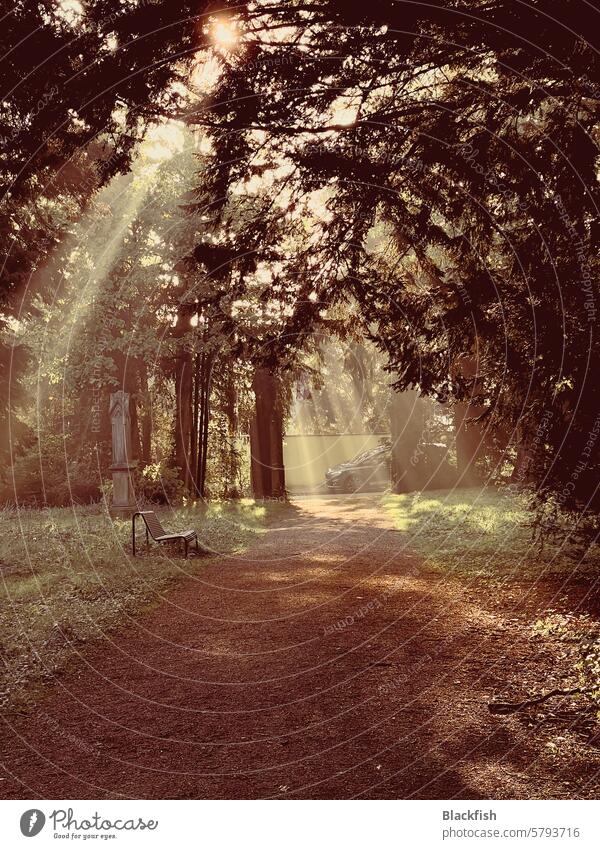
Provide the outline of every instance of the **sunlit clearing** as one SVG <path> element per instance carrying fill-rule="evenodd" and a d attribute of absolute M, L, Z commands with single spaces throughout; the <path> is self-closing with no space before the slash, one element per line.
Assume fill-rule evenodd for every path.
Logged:
<path fill-rule="evenodd" d="M 496 490 L 476 487 L 435 493 L 430 496 L 417 494 L 387 495 L 381 503 L 392 517 L 397 529 L 407 533 L 407 544 L 425 559 L 429 567 L 445 572 L 457 571 L 491 575 L 531 569 L 534 574 L 539 574 L 540 566 L 559 572 L 568 565 L 559 544 L 550 543 L 545 563 L 540 558 L 540 550 L 531 536 L 528 498 L 523 495 L 510 495 Z"/>

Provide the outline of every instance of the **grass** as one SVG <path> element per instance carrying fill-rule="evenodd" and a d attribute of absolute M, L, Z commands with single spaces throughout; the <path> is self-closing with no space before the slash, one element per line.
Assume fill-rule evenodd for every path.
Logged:
<path fill-rule="evenodd" d="M 129 617 L 158 602 L 165 590 L 186 575 L 198 574 L 214 557 L 182 559 L 179 548 L 152 546 L 148 553 L 140 534 L 140 557 L 131 557 L 131 526 L 129 521 L 112 521 L 101 505 L 87 507 L 38 510 L 0 510 L 0 575 L 2 579 L 0 610 L 0 705 L 26 703 L 35 685 L 49 679 L 62 669 L 84 644 L 127 624 Z M 164 525 L 170 530 L 196 527 L 201 540 L 220 553 L 231 554 L 242 551 L 261 533 L 272 512 L 286 508 L 275 504 L 265 508 L 249 500 L 236 504 L 218 504 L 160 511 Z"/>
<path fill-rule="evenodd" d="M 477 488 L 425 492 L 402 495 L 385 495 L 383 505 L 391 514 L 398 529 L 407 535 L 407 545 L 421 555 L 429 568 L 446 573 L 455 573 L 488 577 L 539 577 L 543 575 L 572 573 L 577 569 L 583 572 L 598 566 L 598 547 L 593 548 L 581 563 L 574 559 L 568 541 L 547 542 L 542 549 L 532 538 L 531 522 L 532 518 L 525 496 L 516 496 L 490 488 L 484 490 Z"/>
<path fill-rule="evenodd" d="M 593 587 L 597 581 L 600 553 L 598 545 L 591 547 L 583 560 L 577 557 L 566 533 L 558 541 L 547 541 L 542 549 L 532 538 L 532 514 L 528 508 L 527 497 L 497 490 L 476 488 L 436 491 L 399 495 L 385 494 L 382 505 L 391 515 L 398 530 L 405 534 L 407 547 L 421 556 L 426 567 L 444 575 L 468 578 L 477 577 L 490 581 L 489 593 L 492 597 L 495 589 L 526 579 L 538 581 L 555 576 L 565 585 L 565 578 L 582 578 Z M 520 700 L 523 694 L 543 692 L 557 685 L 568 689 L 580 685 L 592 700 L 593 709 L 584 698 L 580 716 L 587 718 L 591 713 L 600 718 L 600 642 L 597 616 L 578 606 L 573 609 L 547 609 L 545 615 L 530 622 L 529 631 L 533 640 L 533 653 L 540 651 L 555 658 L 554 685 L 539 680 L 536 663 L 521 662 L 513 672 L 511 686 L 515 688 L 508 700 Z M 553 742 L 546 745 L 556 747 Z"/>

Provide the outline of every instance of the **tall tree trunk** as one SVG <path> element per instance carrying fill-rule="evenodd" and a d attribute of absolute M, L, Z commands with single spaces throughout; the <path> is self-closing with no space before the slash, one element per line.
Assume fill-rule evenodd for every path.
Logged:
<path fill-rule="evenodd" d="M 256 499 L 261 499 L 265 497 L 264 486 L 260 456 L 257 416 L 255 414 L 252 418 L 250 425 L 250 473 L 252 493 Z"/>
<path fill-rule="evenodd" d="M 235 371 L 231 364 L 226 373 L 225 404 L 225 410 L 227 418 L 228 434 L 228 443 L 226 497 L 237 498 L 241 496 L 241 487 L 238 483 L 240 475 L 240 457 L 237 443 L 239 430 L 238 409 L 238 395 L 235 380 Z"/>
<path fill-rule="evenodd" d="M 283 412 L 279 390 L 278 380 L 274 373 L 265 367 L 257 367 L 253 377 L 253 388 L 255 396 L 255 413 L 251 427 L 251 466 L 253 491 L 256 498 L 276 498 L 285 497 L 285 475 L 283 459 Z"/>
<path fill-rule="evenodd" d="M 484 407 L 473 402 L 473 397 L 477 395 L 479 385 L 477 357 L 474 353 L 460 358 L 457 364 L 458 372 L 462 377 L 471 381 L 471 395 L 467 400 L 454 402 L 454 419 L 455 441 L 459 479 L 459 485 L 470 486 L 478 483 L 479 475 L 476 466 L 477 460 L 483 448 L 483 436 L 482 429 L 479 423 L 468 420 L 475 418 L 483 413 Z"/>
<path fill-rule="evenodd" d="M 194 360 L 194 386 L 193 391 L 192 414 L 191 444 L 190 453 L 190 466 L 195 476 L 196 472 L 198 459 L 198 443 L 199 421 L 200 376 L 201 368 L 201 363 L 200 354 L 196 354 Z"/>
<path fill-rule="evenodd" d="M 417 391 L 413 390 L 398 392 L 392 390 L 392 396 L 390 408 L 390 427 L 392 447 L 391 476 L 391 484 L 393 492 L 408 492 L 422 487 L 426 483 L 419 469 L 419 444 L 422 440 L 424 421 L 423 406 Z"/>
<path fill-rule="evenodd" d="M 253 468 L 253 488 L 255 497 L 260 499 L 271 497 L 270 442 L 270 425 L 271 411 L 274 404 L 272 382 L 270 372 L 265 368 L 260 367 L 255 370 L 253 378 L 253 387 L 255 398 L 255 412 L 253 424 L 251 431 L 251 453 Z"/>
<path fill-rule="evenodd" d="M 285 471 L 283 453 L 283 413 L 280 395 L 277 384 L 275 386 L 275 404 L 272 413 L 270 425 L 270 440 L 269 444 L 270 448 L 271 472 L 271 497 L 280 499 L 285 498 L 286 494 L 285 481 Z"/>
<path fill-rule="evenodd" d="M 148 372 L 146 364 L 143 360 L 139 360 L 139 372 L 140 394 L 143 404 L 143 410 L 140 419 L 141 426 L 140 430 L 141 436 L 142 460 L 146 463 L 152 462 L 152 420 L 150 404 L 150 397 L 148 379 Z"/>
<path fill-rule="evenodd" d="M 474 406 L 468 402 L 454 402 L 454 419 L 455 441 L 457 460 L 457 467 L 460 478 L 460 486 L 470 486 L 477 482 L 478 478 L 476 463 L 481 447 L 482 433 L 477 423 L 468 422 L 468 419 L 477 415 L 481 412 L 480 408 Z"/>
<path fill-rule="evenodd" d="M 197 455 L 195 478 L 195 486 L 197 494 L 204 499 L 206 493 L 206 476 L 208 452 L 208 441 L 210 408 L 211 366 L 210 359 L 203 353 L 200 357 L 200 366 L 198 372 L 198 400 Z"/>
<path fill-rule="evenodd" d="M 192 356 L 187 346 L 183 343 L 182 339 L 191 329 L 191 321 L 193 310 L 189 305 L 184 304 L 179 307 L 177 320 L 174 330 L 174 336 L 180 340 L 175 359 L 175 393 L 176 397 L 175 412 L 175 463 L 181 470 L 181 478 L 189 490 L 192 480 L 192 472 L 189 461 L 190 457 L 192 418 L 193 367 Z"/>

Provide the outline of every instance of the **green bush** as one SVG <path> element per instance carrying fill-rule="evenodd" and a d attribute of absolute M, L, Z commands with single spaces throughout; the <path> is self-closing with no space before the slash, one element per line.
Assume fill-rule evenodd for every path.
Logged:
<path fill-rule="evenodd" d="M 180 470 L 164 459 L 155 463 L 139 468 L 134 474 L 134 485 L 138 503 L 145 501 L 162 504 L 181 504 L 184 492 L 184 486 L 180 478 Z"/>
<path fill-rule="evenodd" d="M 45 437 L 43 446 L 36 443 L 19 456 L 15 457 L 0 479 L 0 502 L 4 504 L 15 504 L 45 506 L 66 506 L 73 503 L 84 504 L 99 500 L 101 489 L 101 479 L 97 464 L 91 451 L 89 455 L 70 458 L 66 450 L 63 438 L 59 436 Z"/>

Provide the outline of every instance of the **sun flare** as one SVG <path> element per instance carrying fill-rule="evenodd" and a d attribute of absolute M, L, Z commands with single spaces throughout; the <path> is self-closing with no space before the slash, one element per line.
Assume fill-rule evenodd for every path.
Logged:
<path fill-rule="evenodd" d="M 238 41 L 239 35 L 235 24 L 223 19 L 218 19 L 214 24 L 212 28 L 212 36 L 215 43 L 220 47 L 224 49 L 232 49 Z"/>

